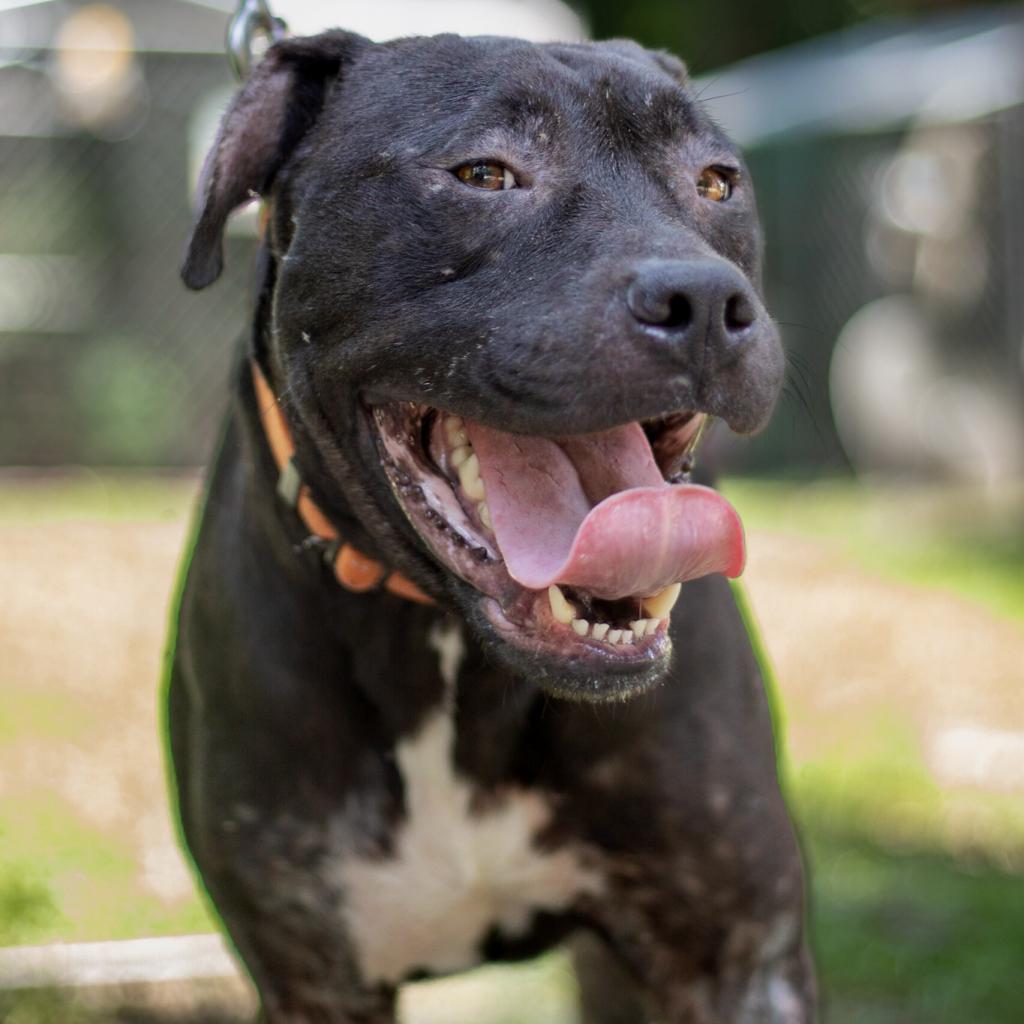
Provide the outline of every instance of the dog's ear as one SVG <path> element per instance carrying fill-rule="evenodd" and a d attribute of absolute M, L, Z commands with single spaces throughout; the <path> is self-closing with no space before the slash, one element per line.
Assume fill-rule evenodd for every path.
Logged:
<path fill-rule="evenodd" d="M 328 87 L 359 52 L 374 44 L 363 37 L 338 30 L 315 36 L 286 39 L 271 47 L 233 100 L 223 118 L 214 145 L 207 157 L 200 180 L 198 210 L 182 268 L 182 277 L 187 287 L 197 290 L 214 283 L 223 269 L 223 230 L 230 214 L 248 200 L 267 191 L 287 158 L 319 117 Z"/>
<path fill-rule="evenodd" d="M 680 85 L 685 86 L 689 84 L 689 75 L 687 67 L 682 60 L 665 50 L 653 50 L 642 46 L 634 40 L 615 38 L 596 45 L 612 50 L 629 59 L 648 66 L 652 63 L 675 80 Z"/>
<path fill-rule="evenodd" d="M 688 69 L 682 60 L 665 50 L 651 50 L 650 54 L 656 63 L 680 85 L 687 86 L 690 80 Z"/>

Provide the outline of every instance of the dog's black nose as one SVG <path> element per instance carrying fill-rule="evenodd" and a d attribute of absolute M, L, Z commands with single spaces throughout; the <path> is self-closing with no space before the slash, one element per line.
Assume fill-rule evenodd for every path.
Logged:
<path fill-rule="evenodd" d="M 681 358 L 692 343 L 705 343 L 705 360 L 710 357 L 722 362 L 735 355 L 754 332 L 760 306 L 749 283 L 739 270 L 726 261 L 717 259 L 694 259 L 690 260 L 650 260 L 640 264 L 626 294 L 628 307 L 636 320 L 655 331 L 655 337 L 678 351 Z"/>

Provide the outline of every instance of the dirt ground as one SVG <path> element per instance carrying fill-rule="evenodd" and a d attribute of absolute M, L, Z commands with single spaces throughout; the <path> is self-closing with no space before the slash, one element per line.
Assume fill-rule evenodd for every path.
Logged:
<path fill-rule="evenodd" d="M 851 739 L 851 720 L 868 708 L 911 722 L 922 749 L 931 761 L 951 746 L 943 741 L 955 730 L 972 729 L 979 737 L 1009 735 L 1024 728 L 1024 628 L 956 595 L 893 582 L 861 572 L 842 560 L 828 544 L 806 541 L 787 535 L 758 532 L 749 537 L 750 561 L 745 577 L 755 614 L 772 660 L 788 715 L 788 746 L 797 765 L 827 753 L 829 745 Z M 1016 788 L 1016 778 L 1001 778 L 998 764 L 986 781 L 994 788 Z M 960 767 L 933 763 L 937 776 L 953 778 Z"/>

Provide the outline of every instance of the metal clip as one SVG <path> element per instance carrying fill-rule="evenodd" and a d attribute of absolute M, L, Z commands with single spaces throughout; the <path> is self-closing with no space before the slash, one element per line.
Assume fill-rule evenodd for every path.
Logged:
<path fill-rule="evenodd" d="M 295 457 L 293 455 L 285 464 L 280 471 L 276 490 L 278 495 L 289 508 L 296 510 L 303 482 L 296 463 Z"/>
<path fill-rule="evenodd" d="M 260 38 L 271 44 L 284 37 L 288 29 L 284 20 L 273 15 L 266 0 L 241 0 L 237 10 L 228 25 L 226 37 L 226 47 L 229 61 L 238 80 L 247 78 L 252 68 L 256 54 L 255 45 Z"/>

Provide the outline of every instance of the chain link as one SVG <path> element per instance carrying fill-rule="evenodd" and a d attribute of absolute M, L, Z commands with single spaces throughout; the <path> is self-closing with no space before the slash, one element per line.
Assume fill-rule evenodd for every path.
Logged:
<path fill-rule="evenodd" d="M 266 0 L 241 0 L 237 10 L 228 25 L 226 43 L 228 57 L 233 70 L 239 80 L 247 78 L 260 52 L 257 47 L 261 43 L 268 45 L 284 37 L 288 29 L 284 20 L 273 15 Z"/>

